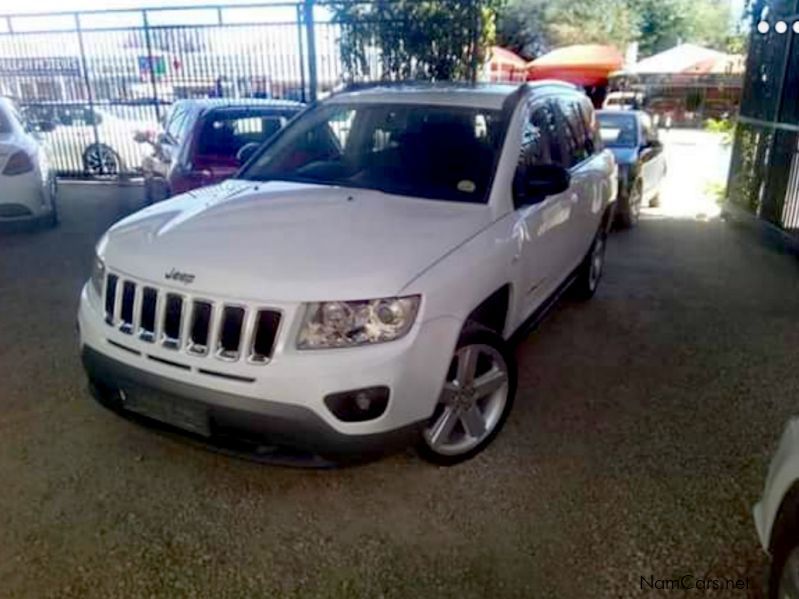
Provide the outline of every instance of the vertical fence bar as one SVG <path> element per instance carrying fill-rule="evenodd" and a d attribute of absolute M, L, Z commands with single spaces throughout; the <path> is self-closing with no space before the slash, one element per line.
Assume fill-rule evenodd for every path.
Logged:
<path fill-rule="evenodd" d="M 309 98 L 311 102 L 315 102 L 317 98 L 318 81 L 317 66 L 317 57 L 315 37 L 314 6 L 314 0 L 305 0 L 303 7 L 304 9 L 304 20 L 305 24 L 308 48 L 309 86 Z"/>
<path fill-rule="evenodd" d="M 148 18 L 147 10 L 142 10 L 142 21 L 145 37 L 145 41 L 150 79 L 157 122 L 160 122 L 161 118 L 160 103 L 158 95 L 158 89 L 156 76 L 155 59 L 152 48 L 152 43 Z"/>
<path fill-rule="evenodd" d="M 480 39 L 480 23 L 477 0 L 470 0 L 471 16 L 471 38 L 470 75 L 470 79 L 473 84 L 477 81 L 478 67 L 478 59 Z"/>
<path fill-rule="evenodd" d="M 92 88 L 89 73 L 88 65 L 79 13 L 74 13 L 75 26 L 78 39 L 81 61 L 89 109 L 89 113 L 91 117 L 95 148 L 97 153 L 100 171 L 101 175 L 105 174 L 105 167 L 100 148 L 100 142 Z M 87 169 L 87 165 L 84 160 L 83 168 L 85 173 Z M 91 153 L 91 147 L 86 151 Z"/>
<path fill-rule="evenodd" d="M 298 36 L 298 52 L 300 73 L 300 85 L 302 102 L 307 102 L 307 94 L 305 76 L 305 63 L 302 25 L 303 15 L 302 5 L 297 4 L 296 9 L 297 30 Z"/>

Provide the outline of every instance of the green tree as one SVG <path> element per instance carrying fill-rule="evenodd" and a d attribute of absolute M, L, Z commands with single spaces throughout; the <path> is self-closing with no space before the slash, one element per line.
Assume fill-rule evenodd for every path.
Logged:
<path fill-rule="evenodd" d="M 592 43 L 611 44 L 623 50 L 637 35 L 637 16 L 626 0 L 560 0 L 549 3 L 546 15 L 547 23 L 546 28 L 553 45 L 557 46 Z"/>
<path fill-rule="evenodd" d="M 497 42 L 500 46 L 509 49 L 526 58 L 531 59 L 548 51 L 553 43 L 545 26 L 546 20 L 546 9 L 551 0 L 511 0 L 502 8 L 497 17 Z"/>
<path fill-rule="evenodd" d="M 559 46 L 590 43 L 612 44 L 623 49 L 637 34 L 637 14 L 630 7 L 627 0 L 510 0 L 500 13 L 498 19 L 498 42 L 528 58 L 532 58 Z"/>
<path fill-rule="evenodd" d="M 340 52 L 350 79 L 365 78 L 387 80 L 412 78 L 416 79 L 443 80 L 466 78 L 482 63 L 487 46 L 493 42 L 495 31 L 495 17 L 502 0 L 378 0 L 368 3 L 341 2 L 332 4 L 333 20 L 341 26 Z"/>
<path fill-rule="evenodd" d="M 558 46 L 582 43 L 600 43 L 614 45 L 623 51 L 630 42 L 637 40 L 641 56 L 648 56 L 672 47 L 682 42 L 691 42 L 721 49 L 740 49 L 740 36 L 736 36 L 732 26 L 733 20 L 727 0 L 509 0 L 508 6 L 503 9 L 498 18 L 498 42 L 530 58 Z"/>

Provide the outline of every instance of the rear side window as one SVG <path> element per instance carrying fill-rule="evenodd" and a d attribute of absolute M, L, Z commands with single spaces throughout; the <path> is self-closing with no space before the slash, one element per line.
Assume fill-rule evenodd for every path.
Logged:
<path fill-rule="evenodd" d="M 211 114 L 204 119 L 197 146 L 197 154 L 203 156 L 235 157 L 239 150 L 244 146 L 251 143 L 260 144 L 279 131 L 285 122 L 285 118 L 277 115 L 261 115 L 254 113 L 227 114 L 220 112 Z"/>

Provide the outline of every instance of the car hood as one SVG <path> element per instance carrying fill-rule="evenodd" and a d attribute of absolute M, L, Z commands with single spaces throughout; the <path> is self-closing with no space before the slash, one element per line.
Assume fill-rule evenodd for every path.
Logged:
<path fill-rule="evenodd" d="M 632 165 L 636 163 L 638 158 L 638 148 L 609 148 L 613 154 L 618 165 Z"/>
<path fill-rule="evenodd" d="M 230 180 L 218 185 L 190 192 L 140 211 L 115 224 L 97 246 L 110 269 L 160 284 L 174 284 L 165 277 L 172 269 L 195 276 L 186 288 L 189 293 L 235 297 L 243 300 L 306 301 L 373 298 L 393 295 L 425 268 L 491 223 L 491 212 L 487 206 L 409 198 L 368 190 L 278 182 L 260 183 Z"/>

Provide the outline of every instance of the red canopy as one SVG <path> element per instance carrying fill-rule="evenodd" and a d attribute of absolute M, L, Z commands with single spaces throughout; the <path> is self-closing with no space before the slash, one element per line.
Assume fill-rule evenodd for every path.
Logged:
<path fill-rule="evenodd" d="M 624 63 L 624 59 L 621 53 L 613 46 L 596 45 L 575 45 L 557 49 L 534 60 L 527 67 L 528 80 L 557 79 L 584 86 L 606 85 L 609 74 L 622 68 Z"/>

